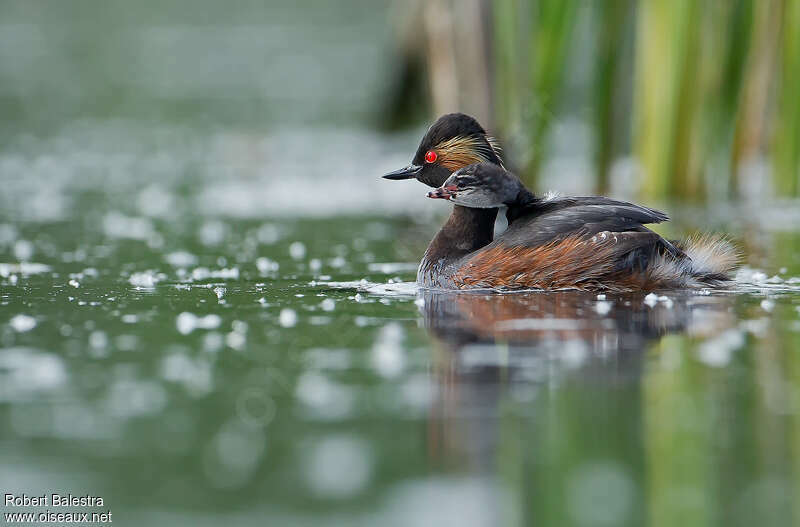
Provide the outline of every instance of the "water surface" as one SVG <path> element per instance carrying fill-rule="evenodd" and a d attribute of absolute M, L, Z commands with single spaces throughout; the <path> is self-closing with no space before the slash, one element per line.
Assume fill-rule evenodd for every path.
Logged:
<path fill-rule="evenodd" d="M 0 226 L 0 455 L 2 488 L 34 493 L 54 490 L 102 495 L 123 525 L 216 525 L 220 521 L 316 524 L 545 524 L 588 525 L 697 524 L 750 525 L 756 519 L 783 526 L 797 521 L 800 415 L 800 264 L 797 259 L 798 234 L 750 225 L 758 235 L 733 232 L 749 250 L 750 265 L 730 289 L 605 296 L 579 292 L 494 294 L 417 291 L 412 283 L 419 254 L 440 220 L 385 203 L 386 212 L 329 215 L 281 209 L 270 215 L 268 196 L 244 177 L 212 182 L 188 155 L 165 162 L 175 176 L 141 170 L 134 185 L 132 167 L 147 167 L 147 158 L 70 151 L 44 154 L 6 153 L 1 161 L 8 202 Z M 264 199 L 264 210 L 236 211 L 225 208 L 225 188 L 253 188 L 252 203 Z M 70 178 L 44 186 L 36 170 L 58 175 L 77 162 L 88 179 Z M 106 165 L 120 173 L 93 180 L 91 168 Z M 13 179 L 14 166 L 28 171 L 30 187 Z M 710 223 L 725 222 L 726 210 L 716 216 L 694 211 Z M 397 185 L 413 201 L 423 188 Z M 307 202 L 325 203 L 324 193 Z M 101 197 L 98 180 L 109 186 Z"/>

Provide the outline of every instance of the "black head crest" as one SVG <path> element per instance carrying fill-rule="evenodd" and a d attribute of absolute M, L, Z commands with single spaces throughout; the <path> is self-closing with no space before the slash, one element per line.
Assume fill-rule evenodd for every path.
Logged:
<path fill-rule="evenodd" d="M 443 115 L 436 120 L 430 127 L 423 138 L 414 157 L 413 162 L 420 165 L 424 163 L 424 158 L 427 151 L 446 141 L 459 137 L 468 138 L 486 138 L 486 132 L 476 119 L 468 115 L 461 113 L 453 113 Z"/>
<path fill-rule="evenodd" d="M 415 179 L 431 187 L 438 187 L 456 170 L 477 162 L 490 162 L 502 167 L 499 147 L 494 139 L 486 135 L 484 128 L 473 117 L 460 113 L 450 113 L 442 116 L 435 121 L 426 132 L 410 165 L 384 175 L 386 179 L 396 180 Z"/>

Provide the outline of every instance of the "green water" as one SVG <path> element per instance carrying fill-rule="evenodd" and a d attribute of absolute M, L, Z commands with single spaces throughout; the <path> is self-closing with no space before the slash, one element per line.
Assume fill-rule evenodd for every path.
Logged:
<path fill-rule="evenodd" d="M 728 232 L 744 252 L 747 267 L 728 290 L 599 297 L 580 293 L 459 294 L 414 290 L 415 265 L 450 205 L 424 199 L 425 187 L 379 180 L 379 174 L 407 163 L 420 131 L 385 136 L 370 128 L 386 79 L 387 7 L 359 1 L 331 10 L 326 2 L 305 2 L 296 11 L 242 1 L 232 10 L 171 0 L 160 10 L 129 3 L 71 2 L 58 11 L 29 2 L 3 2 L 0 40 L 18 47 L 0 46 L 0 107 L 5 115 L 0 131 L 0 492 L 32 495 L 51 493 L 102 496 L 105 506 L 77 511 L 112 511 L 115 525 L 632 525 L 795 525 L 800 523 L 800 243 L 796 203 L 716 204 L 706 209 L 673 204 L 670 237 L 707 229 Z"/>
<path fill-rule="evenodd" d="M 569 293 L 481 294 L 414 293 L 414 263 L 438 219 L 420 223 L 401 214 L 340 216 L 320 219 L 277 218 L 241 219 L 195 211 L 153 217 L 132 211 L 125 196 L 111 207 L 90 192 L 64 193 L 69 206 L 59 220 L 18 221 L 4 216 L 0 294 L 0 484 L 5 492 L 100 494 L 121 525 L 214 525 L 231 519 L 238 524 L 459 524 L 658 525 L 748 525 L 768 517 L 767 525 L 792 525 L 799 517 L 795 498 L 800 475 L 800 295 L 797 288 L 796 233 L 762 234 L 767 259 L 785 258 L 788 269 L 743 275 L 731 292 L 668 293 L 660 298 Z M 171 193 L 174 209 L 189 211 L 192 198 Z"/>

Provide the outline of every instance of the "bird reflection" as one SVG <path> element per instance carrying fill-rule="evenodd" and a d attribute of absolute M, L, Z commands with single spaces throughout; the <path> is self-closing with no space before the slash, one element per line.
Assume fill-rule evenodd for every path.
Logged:
<path fill-rule="evenodd" d="M 428 441 L 431 458 L 445 461 L 455 458 L 489 469 L 494 462 L 501 401 L 515 394 L 530 394 L 542 385 L 557 383 L 566 375 L 577 375 L 588 382 L 612 383 L 639 382 L 646 350 L 667 334 L 709 336 L 723 331 L 736 323 L 732 296 L 699 294 L 695 292 L 670 292 L 668 296 L 636 294 L 606 296 L 577 291 L 516 293 L 504 294 L 426 290 L 420 292 L 422 322 L 437 344 L 434 373 L 438 396 L 431 410 Z"/>
<path fill-rule="evenodd" d="M 736 321 L 731 309 L 733 297 L 696 295 L 690 293 L 667 296 L 621 295 L 609 297 L 578 291 L 495 294 L 425 290 L 420 293 L 424 304 L 421 309 L 425 326 L 433 336 L 452 352 L 469 343 L 521 345 L 530 348 L 551 341 L 579 341 L 589 350 L 597 352 L 630 351 L 641 350 L 649 343 L 668 333 L 686 332 L 704 335 L 730 327 Z"/>

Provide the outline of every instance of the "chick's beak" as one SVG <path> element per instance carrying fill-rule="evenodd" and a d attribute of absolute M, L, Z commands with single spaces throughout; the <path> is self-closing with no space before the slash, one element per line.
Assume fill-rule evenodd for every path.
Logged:
<path fill-rule="evenodd" d="M 457 189 L 457 185 L 450 185 L 437 188 L 434 190 L 427 193 L 427 197 L 434 199 L 448 199 L 454 196 Z"/>
<path fill-rule="evenodd" d="M 422 166 L 412 164 L 405 167 L 386 174 L 381 177 L 392 180 L 396 180 L 411 179 L 416 177 L 418 173 L 422 170 Z"/>

